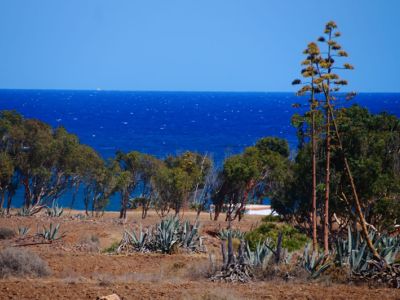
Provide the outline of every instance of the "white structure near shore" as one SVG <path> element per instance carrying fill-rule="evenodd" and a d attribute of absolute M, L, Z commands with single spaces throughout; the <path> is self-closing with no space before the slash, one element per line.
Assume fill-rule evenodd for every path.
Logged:
<path fill-rule="evenodd" d="M 269 215 L 272 213 L 272 209 L 270 205 L 261 205 L 249 204 L 245 206 L 245 213 L 249 215 L 265 215 L 263 216 Z M 277 215 L 274 211 L 273 215 Z"/>

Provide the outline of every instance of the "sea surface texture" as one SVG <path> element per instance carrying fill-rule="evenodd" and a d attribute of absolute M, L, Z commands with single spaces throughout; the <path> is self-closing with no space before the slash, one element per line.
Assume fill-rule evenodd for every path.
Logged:
<path fill-rule="evenodd" d="M 64 126 L 69 132 L 77 135 L 82 143 L 92 146 L 105 158 L 112 157 L 117 150 L 128 151 L 135 150 L 155 155 L 162 158 L 169 154 L 178 154 L 186 150 L 210 154 L 219 166 L 227 156 L 241 152 L 246 147 L 252 145 L 261 137 L 273 136 L 287 139 L 292 151 L 296 151 L 297 141 L 295 130 L 291 125 L 291 116 L 295 113 L 301 113 L 308 106 L 305 98 L 296 97 L 293 93 L 241 93 L 219 92 L 136 92 L 114 91 L 16 90 L 0 90 L 0 110 L 16 110 L 28 118 L 36 118 L 55 126 Z M 356 103 L 366 107 L 373 113 L 385 111 L 400 117 L 400 93 L 365 93 L 357 95 L 351 102 L 338 101 L 338 105 L 350 105 Z M 303 103 L 303 108 L 292 108 L 293 103 Z M 118 203 L 110 203 L 109 209 L 118 209 Z M 78 208 L 82 206 L 78 202 Z"/>

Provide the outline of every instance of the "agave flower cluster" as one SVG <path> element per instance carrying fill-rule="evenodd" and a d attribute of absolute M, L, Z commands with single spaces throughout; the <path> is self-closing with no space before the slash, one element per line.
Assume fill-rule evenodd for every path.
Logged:
<path fill-rule="evenodd" d="M 178 218 L 172 217 L 161 220 L 161 222 L 144 230 L 141 225 L 137 234 L 134 230 L 125 229 L 123 237 L 117 250 L 117 253 L 134 251 L 135 252 L 158 252 L 171 254 L 178 248 L 183 248 L 189 251 L 195 252 L 198 251 L 205 251 L 201 236 L 199 234 L 200 223 L 196 222 L 192 225 L 188 220 L 180 222 Z"/>

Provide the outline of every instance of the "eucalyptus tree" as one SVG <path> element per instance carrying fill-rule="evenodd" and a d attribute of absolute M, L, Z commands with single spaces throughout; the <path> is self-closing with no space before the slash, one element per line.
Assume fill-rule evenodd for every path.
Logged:
<path fill-rule="evenodd" d="M 336 116 L 341 145 L 346 151 L 346 158 L 347 164 L 351 169 L 359 199 L 360 207 L 366 222 L 381 232 L 391 230 L 400 222 L 400 119 L 395 116 L 384 113 L 373 115 L 364 108 L 354 106 L 348 109 L 341 109 Z M 357 219 L 356 211 L 353 207 L 357 204 L 351 198 L 353 186 L 349 183 L 348 174 L 342 173 L 334 176 L 338 179 L 340 194 L 339 202 L 349 205 L 348 213 L 353 219 Z M 342 151 L 337 151 L 333 157 L 334 165 L 340 165 L 334 169 L 346 169 L 346 163 L 343 159 Z"/>
<path fill-rule="evenodd" d="M 118 179 L 116 175 L 116 171 L 117 165 L 110 161 L 106 164 L 102 159 L 95 155 L 90 154 L 87 158 L 91 160 L 89 166 L 89 168 L 86 172 L 84 179 L 84 200 L 86 215 L 89 215 L 89 209 L 93 217 L 103 213 L 108 203 L 111 196 L 114 195 L 117 190 Z"/>
<path fill-rule="evenodd" d="M 23 130 L 23 117 L 15 111 L 0 111 L 0 158 L 1 188 L 1 207 L 3 207 L 4 199 L 7 193 L 7 213 L 9 213 L 13 196 L 14 196 L 19 185 L 20 178 L 19 177 L 19 173 L 17 167 L 17 157 L 24 147 L 23 142 L 24 133 Z"/>
<path fill-rule="evenodd" d="M 160 168 L 162 161 L 151 155 L 145 154 L 141 154 L 140 157 L 138 166 L 139 168 L 139 183 L 137 187 L 141 206 L 142 208 L 142 219 L 146 218 L 149 209 L 153 203 L 155 197 L 154 180 Z"/>
<path fill-rule="evenodd" d="M 213 201 L 215 205 L 215 220 L 217 220 L 224 205 L 228 204 L 228 207 L 226 219 L 231 221 L 237 218 L 241 219 L 246 205 L 250 198 L 259 200 L 267 196 L 272 197 L 276 191 L 280 188 L 286 174 L 289 164 L 289 151 L 287 142 L 276 138 L 269 138 L 260 139 L 255 146 L 247 147 L 243 153 L 232 156 L 225 160 L 222 171 L 219 178 L 220 186 L 213 196 Z"/>
<path fill-rule="evenodd" d="M 0 153 L 0 211 L 2 211 L 7 191 L 8 191 L 10 184 L 12 184 L 12 178 L 14 174 L 15 168 L 11 157 L 7 152 L 3 151 L 1 152 Z"/>
<path fill-rule="evenodd" d="M 120 218 L 126 218 L 126 214 L 130 198 L 136 187 L 138 182 L 139 172 L 139 165 L 140 153 L 136 151 L 133 151 L 125 154 L 121 152 L 117 153 L 116 160 L 118 164 L 118 169 L 117 171 L 118 175 L 117 184 L 117 188 L 121 195 L 121 201 Z"/>
<path fill-rule="evenodd" d="M 171 209 L 175 210 L 175 215 L 177 215 L 190 205 L 189 203 L 198 187 L 203 185 L 205 180 L 208 169 L 211 167 L 211 160 L 197 153 L 187 151 L 180 155 L 176 156 L 168 156 L 158 170 L 153 182 L 156 199 L 155 207 L 161 216 L 165 215 Z"/>

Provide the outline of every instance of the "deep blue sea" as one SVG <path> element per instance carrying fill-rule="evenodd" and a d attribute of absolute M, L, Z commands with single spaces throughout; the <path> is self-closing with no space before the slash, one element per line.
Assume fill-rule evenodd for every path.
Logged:
<path fill-rule="evenodd" d="M 161 158 L 169 154 L 177 154 L 186 150 L 196 151 L 211 154 L 218 165 L 225 157 L 240 152 L 263 136 L 274 136 L 287 139 L 293 151 L 295 151 L 297 142 L 294 128 L 290 125 L 291 115 L 303 110 L 291 107 L 293 103 L 302 102 L 306 104 L 305 99 L 297 97 L 292 93 L 249 93 L 213 92 L 148 92 L 102 91 L 40 90 L 0 90 L 0 110 L 17 110 L 27 118 L 36 118 L 55 126 L 64 126 L 68 131 L 77 135 L 82 142 L 93 147 L 105 158 L 112 157 L 117 150 L 127 151 L 136 150 L 155 155 Z M 374 113 L 385 111 L 400 117 L 400 93 L 363 93 L 358 95 L 349 103 L 359 103 Z M 108 209 L 118 209 L 118 203 L 112 203 Z"/>

